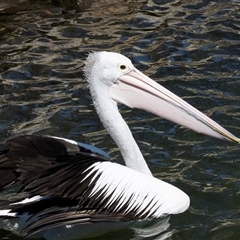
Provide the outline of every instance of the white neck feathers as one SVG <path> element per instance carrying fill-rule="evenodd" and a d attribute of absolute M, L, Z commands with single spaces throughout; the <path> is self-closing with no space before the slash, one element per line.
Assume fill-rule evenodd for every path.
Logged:
<path fill-rule="evenodd" d="M 97 112 L 101 121 L 108 132 L 118 146 L 125 162 L 126 166 L 146 174 L 151 175 L 151 173 L 141 153 L 137 144 L 134 139 L 130 130 L 128 126 L 122 117 L 118 110 L 117 105 L 108 95 L 108 89 L 102 89 L 102 92 L 100 94 L 98 93 L 99 89 L 95 91 L 94 87 L 91 87 L 91 92 L 93 99 L 94 104 Z"/>

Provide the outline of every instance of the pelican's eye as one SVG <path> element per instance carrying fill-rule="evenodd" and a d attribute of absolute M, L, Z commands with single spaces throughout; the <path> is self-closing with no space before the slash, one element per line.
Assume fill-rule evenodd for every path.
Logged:
<path fill-rule="evenodd" d="M 121 72 L 125 73 L 129 71 L 129 67 L 125 64 L 119 64 L 118 66 L 118 70 Z"/>

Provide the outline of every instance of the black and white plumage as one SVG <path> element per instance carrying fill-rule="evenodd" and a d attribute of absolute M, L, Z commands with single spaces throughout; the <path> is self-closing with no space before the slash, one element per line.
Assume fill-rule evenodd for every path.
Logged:
<path fill-rule="evenodd" d="M 166 215 L 179 213 L 184 211 L 188 206 L 189 199 L 187 195 L 177 188 L 165 182 L 123 166 L 107 161 L 105 155 L 102 159 L 103 154 L 96 157 L 97 152 L 91 153 L 80 145 L 81 143 L 77 145 L 67 140 L 48 136 L 20 136 L 7 140 L 9 148 L 2 151 L 0 156 L 0 176 L 6 176 L 6 169 L 10 174 L 6 185 L 1 182 L 1 186 L 6 186 L 18 181 L 23 182 L 23 187 L 20 192 L 32 193 L 22 200 L 4 206 L 5 210 L 0 210 L 1 215 L 7 217 L 17 217 L 16 213 L 21 214 L 28 212 L 30 217 L 29 222 L 31 222 L 31 213 L 38 221 L 31 223 L 24 231 L 30 234 L 49 228 L 58 226 L 62 224 L 74 224 L 87 222 L 128 221 L 150 218 L 158 218 Z M 14 160 L 14 166 L 4 165 L 4 163 L 12 163 Z M 155 191 L 160 188 L 162 191 Z"/>
<path fill-rule="evenodd" d="M 118 146 L 125 162 L 126 167 L 110 161 L 108 154 L 95 147 L 66 139 L 49 136 L 20 136 L 8 139 L 6 148 L 0 152 L 0 189 L 4 189 L 18 182 L 22 184 L 19 191 L 21 197 L 13 202 L 3 201 L 0 207 L 0 218 L 20 218 L 23 214 L 25 217 L 24 224 L 16 227 L 28 235 L 51 228 L 64 225 L 71 225 L 89 222 L 112 222 L 159 218 L 171 214 L 181 213 L 188 209 L 190 201 L 186 194 L 172 185 L 153 177 L 127 125 L 118 111 L 117 101 L 131 107 L 135 107 L 146 110 L 194 130 L 211 136 L 230 140 L 239 143 L 239 139 L 190 105 L 149 78 L 134 67 L 129 59 L 118 53 L 100 52 L 90 54 L 86 62 L 85 73 L 96 110 L 103 124 Z"/>

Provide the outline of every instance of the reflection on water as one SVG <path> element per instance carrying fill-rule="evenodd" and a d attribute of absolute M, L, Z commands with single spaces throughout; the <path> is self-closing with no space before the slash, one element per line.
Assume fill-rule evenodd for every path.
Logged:
<path fill-rule="evenodd" d="M 0 83 L 0 128 L 1 132 L 0 141 L 3 145 L 5 139 L 18 134 L 47 134 L 70 138 L 95 145 L 109 152 L 114 160 L 122 162 L 118 149 L 101 125 L 95 112 L 85 83 L 83 79 L 82 68 L 85 57 L 89 51 L 98 50 L 118 51 L 130 57 L 138 68 L 187 101 L 204 112 L 236 135 L 240 137 L 240 62 L 239 58 L 240 44 L 240 1 L 208 1 L 204 0 L 186 1 L 168 1 L 156 0 L 126 1 L 122 0 L 114 1 L 105 0 L 103 1 L 94 1 L 90 7 L 79 13 L 70 12 L 66 14 L 49 14 L 41 6 L 34 10 L 21 12 L 11 15 L 0 15 Z M 239 165 L 240 147 L 235 144 L 209 138 L 195 133 L 139 110 L 132 110 L 121 106 L 121 112 L 130 126 L 151 169 L 155 176 L 175 185 L 186 192 L 191 198 L 191 207 L 186 213 L 171 217 L 169 228 L 164 230 L 165 238 L 182 239 L 238 239 L 240 235 L 239 227 L 240 183 L 240 169 Z M 133 232 L 126 229 L 115 234 L 105 234 L 102 239 L 135 239 Z M 17 239 L 10 232 L 0 231 L 0 238 Z M 157 238 L 150 235 L 142 238 L 153 239 Z M 142 230 L 137 230 L 138 236 Z"/>

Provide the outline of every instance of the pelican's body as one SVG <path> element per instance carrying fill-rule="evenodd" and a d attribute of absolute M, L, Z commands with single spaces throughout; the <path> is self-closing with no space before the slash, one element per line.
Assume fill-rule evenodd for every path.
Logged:
<path fill-rule="evenodd" d="M 190 204 L 189 197 L 181 190 L 170 184 L 153 177 L 133 137 L 129 128 L 118 111 L 117 101 L 131 107 L 135 107 L 146 110 L 202 133 L 215 137 L 231 140 L 239 143 L 239 139 L 190 105 L 149 78 L 134 67 L 130 60 L 121 54 L 104 52 L 91 53 L 87 59 L 84 71 L 97 112 L 104 126 L 119 147 L 126 166 L 120 165 L 109 161 L 109 156 L 99 149 L 67 139 L 48 136 L 25 136 L 15 137 L 7 141 L 7 148 L 0 152 L 0 188 L 4 189 L 16 182 L 22 182 L 20 192 L 26 194 L 18 200 L 4 203 L 0 208 L 0 217 L 7 219 L 12 218 L 16 219 L 25 214 L 23 225 L 17 225 L 24 235 L 28 235 L 55 227 L 93 222 L 130 222 L 135 220 L 154 219 L 163 217 L 167 215 L 181 213 L 187 210 Z"/>

